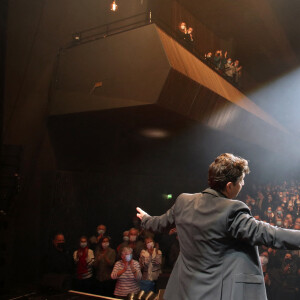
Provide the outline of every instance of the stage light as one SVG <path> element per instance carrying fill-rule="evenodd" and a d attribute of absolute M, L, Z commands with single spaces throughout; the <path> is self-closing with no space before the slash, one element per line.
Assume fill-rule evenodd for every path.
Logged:
<path fill-rule="evenodd" d="M 168 200 L 172 199 L 172 194 L 167 194 L 167 199 L 170 199 Z"/>
<path fill-rule="evenodd" d="M 111 11 L 116 11 L 118 8 L 118 6 L 114 0 L 111 5 Z"/>

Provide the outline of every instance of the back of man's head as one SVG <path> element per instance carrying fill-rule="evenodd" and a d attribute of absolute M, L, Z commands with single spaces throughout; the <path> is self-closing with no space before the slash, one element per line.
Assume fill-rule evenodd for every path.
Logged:
<path fill-rule="evenodd" d="M 243 174 L 247 174 L 251 171 L 248 166 L 248 161 L 238 156 L 228 153 L 223 153 L 217 157 L 213 163 L 209 166 L 208 179 L 208 183 L 211 188 L 220 192 L 224 190 L 228 182 L 235 184 L 238 180 Z"/>

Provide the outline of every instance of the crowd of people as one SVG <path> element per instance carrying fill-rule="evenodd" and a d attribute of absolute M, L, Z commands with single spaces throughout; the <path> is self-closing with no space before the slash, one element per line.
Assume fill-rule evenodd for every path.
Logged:
<path fill-rule="evenodd" d="M 54 236 L 52 248 L 45 259 L 44 285 L 59 285 L 68 286 L 80 291 L 121 298 L 125 298 L 130 293 L 136 293 L 141 290 L 157 292 L 156 282 L 163 271 L 170 271 L 176 260 L 180 250 L 180 246 L 176 237 L 176 228 L 171 229 L 169 234 L 157 235 L 150 231 L 141 229 L 135 219 L 135 227 L 123 232 L 122 243 L 114 246 L 111 239 L 108 235 L 106 226 L 102 224 L 97 227 L 96 235 L 89 237 L 81 236 L 78 243 L 78 249 L 71 253 L 66 250 L 64 234 L 59 233 Z M 253 186 L 250 192 L 242 200 L 248 205 L 254 218 L 258 221 L 266 222 L 279 227 L 300 230 L 300 183 L 292 182 L 288 184 L 286 182 L 280 185 Z M 277 250 L 262 246 L 258 248 L 269 300 L 277 300 L 286 298 L 290 300 L 299 299 L 300 293 L 298 289 L 300 282 L 300 251 L 291 251 Z M 172 237 L 171 242 L 166 243 L 166 237 Z"/>
<path fill-rule="evenodd" d="M 136 293 L 141 290 L 147 292 L 157 292 L 156 287 L 156 282 L 162 270 L 162 252 L 154 239 L 154 233 L 136 228 L 123 232 L 123 241 L 117 247 L 113 247 L 111 239 L 107 234 L 106 226 L 102 224 L 97 227 L 97 235 L 90 237 L 82 236 L 79 238 L 78 249 L 71 253 L 65 248 L 65 238 L 63 233 L 58 233 L 54 235 L 52 246 L 44 261 L 44 273 L 42 285 L 48 289 L 65 290 L 72 288 L 78 291 L 97 294 L 110 297 L 125 298 L 131 293 Z M 174 234 L 174 230 L 170 233 Z"/>
<path fill-rule="evenodd" d="M 269 185 L 257 187 L 253 186 L 251 193 L 247 194 L 243 200 L 251 210 L 253 217 L 259 221 L 263 221 L 275 226 L 290 229 L 300 230 L 300 183 L 296 182 L 285 183 L 278 185 Z M 299 287 L 300 281 L 300 250 L 290 251 L 277 250 L 261 246 L 259 248 L 261 264 L 263 269 L 266 288 L 269 300 L 289 299 L 290 300 L 299 299 L 300 295 Z"/>
<path fill-rule="evenodd" d="M 212 52 L 208 52 L 204 57 L 205 61 L 210 67 L 214 69 L 223 76 L 224 76 L 232 83 L 238 86 L 240 86 L 240 81 L 242 74 L 242 66 L 240 66 L 239 60 L 233 60 L 230 56 L 229 58 L 228 53 L 229 52 L 225 51 L 224 55 L 222 50 L 216 50 L 214 56 L 213 56 Z"/>
<path fill-rule="evenodd" d="M 228 56 L 228 51 L 223 52 L 223 50 L 218 50 L 214 52 L 216 53 L 209 52 L 204 55 L 204 60 L 208 66 L 215 70 L 222 76 L 223 76 L 230 82 L 236 86 L 241 87 L 242 67 L 240 64 L 239 60 L 235 59 L 235 60 Z M 178 28 L 179 40 L 183 41 L 186 47 L 192 51 L 194 50 L 193 45 L 194 41 L 193 32 L 194 31 L 193 27 L 187 26 L 187 22 L 180 22 Z"/>

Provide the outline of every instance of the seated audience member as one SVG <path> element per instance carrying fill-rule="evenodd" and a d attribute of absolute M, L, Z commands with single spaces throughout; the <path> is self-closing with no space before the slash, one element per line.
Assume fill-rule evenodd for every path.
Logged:
<path fill-rule="evenodd" d="M 285 218 L 283 221 L 282 228 L 288 229 L 289 227 L 290 229 L 290 224 L 289 219 Z"/>
<path fill-rule="evenodd" d="M 290 200 L 288 203 L 287 212 L 291 213 L 292 214 L 294 210 L 294 206 L 293 201 Z"/>
<path fill-rule="evenodd" d="M 280 278 L 280 299 L 283 299 L 296 300 L 297 292 L 297 261 L 293 258 L 291 253 L 287 252 L 285 255 L 284 260 L 283 260 L 280 272 L 281 277 Z"/>
<path fill-rule="evenodd" d="M 294 210 L 294 214 L 295 218 L 296 218 L 300 217 L 300 199 L 297 199 L 296 202 L 296 206 Z"/>
<path fill-rule="evenodd" d="M 294 229 L 300 230 L 300 217 L 296 218 L 294 225 Z"/>
<path fill-rule="evenodd" d="M 80 239 L 79 246 L 78 250 L 74 251 L 73 258 L 76 265 L 76 281 L 75 286 L 76 290 L 78 290 L 84 292 L 92 292 L 93 284 L 92 278 L 93 274 L 94 255 L 93 250 L 92 250 L 88 248 L 87 237 L 83 236 Z"/>
<path fill-rule="evenodd" d="M 273 198 L 271 194 L 269 193 L 267 196 L 267 197 L 266 201 L 263 201 L 261 209 L 264 211 L 268 211 L 267 210 L 270 206 L 272 209 L 273 199 Z"/>
<path fill-rule="evenodd" d="M 289 227 L 287 228 L 293 228 L 293 217 L 291 213 L 287 213 L 285 219 L 287 219 L 289 223 Z"/>
<path fill-rule="evenodd" d="M 104 237 L 100 240 L 100 244 L 95 254 L 95 262 L 94 267 L 95 265 L 96 278 L 98 282 L 98 286 L 97 291 L 100 295 L 105 296 L 112 297 L 114 289 L 115 282 L 111 279 L 111 275 L 116 258 L 116 254 L 115 250 L 110 247 L 110 237 Z"/>
<path fill-rule="evenodd" d="M 42 280 L 42 287 L 49 288 L 54 290 L 63 291 L 71 288 L 72 281 L 73 267 L 72 257 L 70 253 L 65 246 L 65 236 L 61 233 L 56 233 L 53 239 L 51 247 L 46 256 L 44 262 L 44 274 Z"/>
<path fill-rule="evenodd" d="M 162 253 L 158 248 L 158 244 L 154 248 L 154 241 L 151 237 L 145 238 L 146 249 L 141 251 L 139 262 L 140 262 L 142 274 L 142 279 L 140 282 L 140 289 L 146 292 L 152 291 L 156 293 L 155 286 L 155 282 L 158 278 L 159 274 L 161 273 Z"/>
<path fill-rule="evenodd" d="M 117 298 L 126 297 L 130 293 L 136 293 L 140 290 L 139 285 L 139 281 L 142 276 L 140 268 L 140 265 L 138 261 L 132 259 L 132 248 L 124 247 L 122 250 L 121 257 L 122 259 L 116 262 L 114 266 L 113 270 L 111 274 L 111 278 L 117 280 L 115 289 L 114 294 Z"/>
<path fill-rule="evenodd" d="M 282 227 L 283 225 L 283 220 L 281 218 L 277 217 L 276 217 L 275 221 L 275 225 L 279 227 Z"/>
<path fill-rule="evenodd" d="M 268 206 L 267 211 L 266 210 L 264 214 L 267 220 L 267 222 L 271 223 L 272 222 L 274 221 L 274 217 L 275 217 L 274 213 L 272 211 L 272 207 L 270 206 Z"/>
<path fill-rule="evenodd" d="M 275 213 L 275 217 L 281 219 L 285 218 L 284 217 L 284 211 L 282 207 L 283 206 L 278 206 Z"/>

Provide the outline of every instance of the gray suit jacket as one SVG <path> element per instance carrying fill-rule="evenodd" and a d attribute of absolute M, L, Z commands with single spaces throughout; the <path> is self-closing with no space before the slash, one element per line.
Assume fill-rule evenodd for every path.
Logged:
<path fill-rule="evenodd" d="M 257 221 L 253 218 L 247 205 L 240 201 L 229 199 L 212 189 L 206 189 L 203 193 L 193 194 L 181 194 L 171 209 L 161 216 L 152 217 L 146 214 L 142 220 L 142 226 L 147 229 L 151 229 L 155 231 L 161 231 L 172 224 L 176 224 L 177 231 L 180 244 L 180 253 L 169 280 L 164 296 L 166 300 L 262 300 L 267 300 L 262 269 L 260 263 L 257 245 L 264 245 L 280 249 L 300 249 L 300 231 L 278 228 L 263 222 Z"/>

